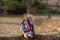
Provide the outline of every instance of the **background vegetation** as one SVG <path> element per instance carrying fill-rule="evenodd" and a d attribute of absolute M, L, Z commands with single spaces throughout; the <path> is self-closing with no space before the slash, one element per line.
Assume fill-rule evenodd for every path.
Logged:
<path fill-rule="evenodd" d="M 27 1 L 26 0 L 0 0 L 0 15 L 22 15 L 22 14 L 26 14 L 27 13 Z M 34 0 L 33 4 L 31 6 L 32 8 L 30 8 L 34 10 L 34 12 L 32 10 L 33 14 L 38 15 L 40 14 L 41 15 L 41 14 L 47 14 L 47 13 L 50 13 L 50 14 L 60 14 L 60 11 L 57 11 L 56 9 L 53 9 L 47 6 L 47 4 L 42 2 L 42 0 Z M 34 8 L 34 9 L 33 8 Z"/>
<path fill-rule="evenodd" d="M 19 15 L 25 13 L 26 13 L 27 6 L 26 5 L 26 1 L 24 0 L 0 0 L 0 5 L 1 3 L 0 7 L 1 5 L 0 9 L 5 11 L 3 12 L 5 15 L 10 14 Z M 1 9 L 1 7 L 2 7 L 2 8 Z M 4 9 L 3 10 L 3 8 L 4 8 Z"/>

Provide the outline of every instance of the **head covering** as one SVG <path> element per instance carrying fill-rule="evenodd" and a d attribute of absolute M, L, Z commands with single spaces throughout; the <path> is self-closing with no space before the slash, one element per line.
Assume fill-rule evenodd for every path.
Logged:
<path fill-rule="evenodd" d="M 32 16 L 30 15 L 28 15 L 29 20 L 32 25 L 34 26 L 34 21 L 33 23 Z"/>

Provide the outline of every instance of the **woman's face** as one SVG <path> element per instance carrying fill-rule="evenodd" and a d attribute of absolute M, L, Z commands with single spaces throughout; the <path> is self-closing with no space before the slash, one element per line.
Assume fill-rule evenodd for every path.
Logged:
<path fill-rule="evenodd" d="M 29 21 L 29 18 L 25 19 L 28 21 Z"/>

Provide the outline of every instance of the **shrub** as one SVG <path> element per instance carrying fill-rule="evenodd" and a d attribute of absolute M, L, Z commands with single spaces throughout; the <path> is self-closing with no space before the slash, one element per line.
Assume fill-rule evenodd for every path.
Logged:
<path fill-rule="evenodd" d="M 60 14 L 60 11 L 52 9 L 48 9 L 47 12 L 53 14 Z"/>

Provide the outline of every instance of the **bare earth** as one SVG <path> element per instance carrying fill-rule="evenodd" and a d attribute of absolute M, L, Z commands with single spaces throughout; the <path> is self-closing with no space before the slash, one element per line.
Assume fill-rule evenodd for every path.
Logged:
<path fill-rule="evenodd" d="M 48 20 L 47 16 L 32 16 L 35 24 L 35 29 L 36 35 L 34 39 L 32 40 L 59 40 L 60 34 L 60 17 L 58 16 L 53 16 L 51 20 Z M 23 40 L 25 39 L 21 36 L 22 34 L 20 31 L 20 22 L 21 22 L 23 18 L 21 18 L 15 17 L 17 18 L 11 17 L 0 17 L 0 40 Z"/>

